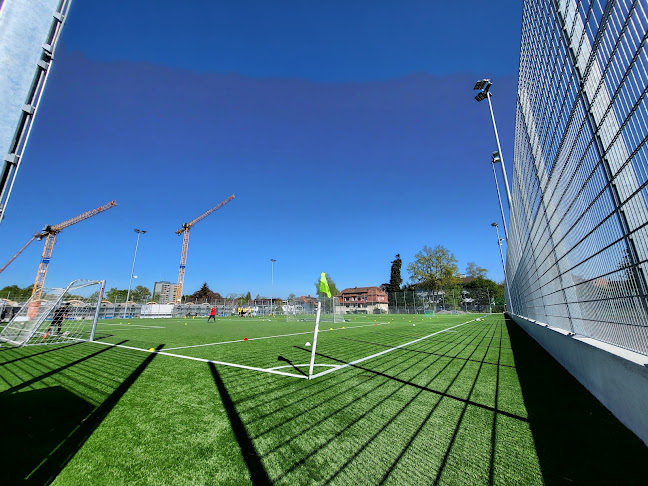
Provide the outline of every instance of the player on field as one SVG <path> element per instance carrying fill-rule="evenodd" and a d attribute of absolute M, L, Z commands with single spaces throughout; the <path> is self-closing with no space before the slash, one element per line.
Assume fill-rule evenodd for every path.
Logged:
<path fill-rule="evenodd" d="M 214 307 L 212 307 L 210 311 L 210 314 L 207 320 L 208 323 L 211 319 L 213 319 L 215 323 L 215 320 L 216 308 Z"/>

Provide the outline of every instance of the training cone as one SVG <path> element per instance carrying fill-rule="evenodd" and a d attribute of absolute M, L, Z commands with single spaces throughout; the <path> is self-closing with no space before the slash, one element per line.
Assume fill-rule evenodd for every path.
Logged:
<path fill-rule="evenodd" d="M 345 329 L 344 325 L 342 328 L 343 329 Z"/>
<path fill-rule="evenodd" d="M 329 328 L 329 330 L 333 330 L 333 328 Z"/>
<path fill-rule="evenodd" d="M 306 344 L 304 345 L 308 347 L 312 345 L 311 344 L 310 342 L 306 342 L 308 343 L 304 343 Z"/>
<path fill-rule="evenodd" d="M 248 341 L 248 338 L 246 337 L 242 340 L 247 341 Z"/>
<path fill-rule="evenodd" d="M 154 352 L 155 350 L 155 348 L 151 348 L 150 347 L 149 352 Z"/>

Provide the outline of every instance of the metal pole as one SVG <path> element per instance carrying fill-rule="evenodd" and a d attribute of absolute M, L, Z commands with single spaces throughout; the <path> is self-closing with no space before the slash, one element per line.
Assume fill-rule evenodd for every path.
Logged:
<path fill-rule="evenodd" d="M 274 263 L 277 259 L 271 259 L 271 287 L 270 312 L 274 317 L 273 302 L 273 273 Z"/>
<path fill-rule="evenodd" d="M 503 239 L 499 237 L 499 232 L 498 227 L 496 223 L 492 224 L 496 229 L 498 240 L 498 242 L 503 268 L 505 280 L 505 284 L 507 292 L 509 299 L 509 303 L 510 311 L 513 312 L 513 308 L 509 285 L 506 271 L 505 262 L 503 257 L 502 244 Z"/>
<path fill-rule="evenodd" d="M 506 172 L 499 138 L 492 106 L 491 99 L 492 94 L 488 91 L 487 95 L 494 131 L 496 139 L 503 177 L 507 198 L 509 210 L 512 206 L 512 201 Z"/>
<path fill-rule="evenodd" d="M 494 155 L 491 160 L 491 163 L 493 171 L 495 182 L 501 213 L 504 228 L 506 240 L 508 244 L 508 234 L 506 221 L 504 213 L 503 208 L 498 182 L 494 165 L 498 162 Z M 501 161 L 501 153 L 498 156 L 500 163 Z"/>
<path fill-rule="evenodd" d="M 123 318 L 126 319 L 126 317 L 131 288 L 134 270 L 138 247 L 140 236 L 141 234 L 146 232 L 145 230 L 133 229 L 137 234 L 137 239 L 135 251 L 132 266 L 129 283 L 129 286 L 126 299 L 124 313 Z"/>
<path fill-rule="evenodd" d="M 316 319 L 316 324 L 313 338 L 311 358 L 309 368 L 309 372 L 308 379 L 310 380 L 312 376 L 313 372 L 314 364 L 316 350 L 318 331 L 319 333 L 319 327 L 321 308 L 321 302 L 318 301 Z"/>

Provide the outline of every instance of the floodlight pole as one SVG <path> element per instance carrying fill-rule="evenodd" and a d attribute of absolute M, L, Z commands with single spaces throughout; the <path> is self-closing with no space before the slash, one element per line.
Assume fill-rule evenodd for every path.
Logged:
<path fill-rule="evenodd" d="M 491 226 L 495 227 L 497 234 L 500 253 L 503 269 L 505 280 L 505 284 L 509 300 L 509 306 L 512 313 L 513 309 L 512 301 L 510 293 L 510 289 L 507 277 L 505 262 L 503 257 L 502 242 L 505 239 L 500 238 L 498 227 L 498 223 L 492 223 Z"/>
<path fill-rule="evenodd" d="M 502 203 L 500 191 L 495 169 L 495 163 L 501 163 L 501 155 L 497 152 L 493 152 L 491 160 L 491 164 L 493 171 L 494 177 L 498 198 L 504 228 L 505 236 L 508 245 L 508 233 L 507 226 Z"/>
<path fill-rule="evenodd" d="M 501 166 L 508 205 L 509 209 L 512 207 L 512 200 L 508 181 L 506 172 L 499 138 L 493 110 L 491 100 L 492 93 L 488 92 L 487 97 L 491 115 L 492 121 L 493 126 L 496 139 L 498 151 L 500 159 Z"/>
<path fill-rule="evenodd" d="M 146 230 L 133 229 L 137 234 L 137 239 L 134 256 L 130 275 L 129 286 L 126 299 L 124 313 L 123 318 L 126 319 L 127 310 L 130 294 L 131 289 L 134 270 L 135 263 L 136 259 L 140 235 L 146 233 Z"/>
<path fill-rule="evenodd" d="M 273 304 L 273 276 L 274 262 L 276 262 L 276 259 L 270 259 L 271 263 L 271 299 L 270 305 L 271 303 L 270 310 L 271 313 L 274 317 Z"/>
<path fill-rule="evenodd" d="M 506 171 L 503 158 L 498 132 L 495 119 L 492 105 L 490 88 L 492 85 L 491 79 L 485 79 L 478 81 L 474 88 L 476 90 L 480 90 L 480 93 L 475 98 L 479 103 L 484 99 L 488 100 L 490 112 L 500 160 L 507 200 L 509 210 L 512 206 L 512 200 Z"/>

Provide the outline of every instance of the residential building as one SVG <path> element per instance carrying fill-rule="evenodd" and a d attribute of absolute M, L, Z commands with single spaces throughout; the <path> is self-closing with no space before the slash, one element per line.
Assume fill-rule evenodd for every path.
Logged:
<path fill-rule="evenodd" d="M 364 314 L 383 313 L 388 313 L 388 296 L 386 292 L 376 285 L 371 287 L 357 287 L 344 289 L 337 295 L 338 301 L 338 308 L 341 313 L 360 313 Z"/>
<path fill-rule="evenodd" d="M 155 282 L 153 292 L 153 296 L 159 295 L 157 303 L 160 304 L 173 304 L 175 299 L 176 285 L 175 283 L 171 283 L 167 281 L 161 281 L 159 282 Z"/>

